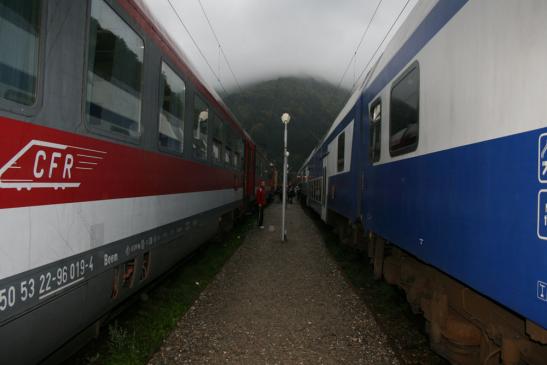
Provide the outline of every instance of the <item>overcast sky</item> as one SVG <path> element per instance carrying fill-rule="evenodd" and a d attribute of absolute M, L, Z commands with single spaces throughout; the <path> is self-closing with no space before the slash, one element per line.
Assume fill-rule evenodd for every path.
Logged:
<path fill-rule="evenodd" d="M 284 76 L 309 76 L 326 80 L 338 84 L 380 0 L 200 0 L 238 80 L 242 84 Z M 198 0 L 170 0 L 227 90 L 235 88 L 235 83 L 226 63 L 219 53 L 218 45 L 203 13 Z M 408 0 L 383 0 L 364 40 L 342 83 L 343 87 L 350 88 Z M 141 0 L 178 43 L 207 82 L 219 92 L 222 88 L 194 45 L 169 4 L 168 0 Z M 417 0 L 411 0 L 397 24 L 404 19 Z"/>

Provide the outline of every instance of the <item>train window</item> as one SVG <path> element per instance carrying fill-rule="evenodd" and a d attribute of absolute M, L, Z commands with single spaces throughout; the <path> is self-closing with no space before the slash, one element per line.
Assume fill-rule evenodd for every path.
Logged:
<path fill-rule="evenodd" d="M 344 170 L 345 158 L 344 160 L 345 154 L 345 131 L 342 131 L 338 137 L 338 141 L 337 150 L 338 148 L 337 155 L 337 172 L 341 172 Z"/>
<path fill-rule="evenodd" d="M 228 129 L 226 124 L 222 119 L 215 115 L 214 114 L 213 123 L 211 127 L 213 136 L 213 160 L 218 163 L 223 162 L 224 160 L 224 154 L 223 149 L 226 145 L 226 138 L 227 140 L 226 134 L 228 133 Z"/>
<path fill-rule="evenodd" d="M 141 132 L 141 113 L 143 82 L 143 65 L 144 43 L 141 37 L 135 32 L 102 0 L 93 0 L 91 4 L 91 13 L 88 58 L 86 111 L 88 123 L 91 127 L 128 137 L 135 138 L 139 137 Z"/>
<path fill-rule="evenodd" d="M 193 154 L 195 158 L 205 160 L 207 159 L 208 126 L 209 112 L 207 104 L 199 97 L 197 95 L 194 99 L 194 108 L 193 112 L 194 116 L 193 121 Z"/>
<path fill-rule="evenodd" d="M 185 100 L 186 87 L 184 82 L 166 63 L 162 62 L 161 79 L 161 85 L 160 90 L 163 89 L 160 102 L 161 108 L 159 115 L 159 143 L 161 147 L 176 153 L 183 153 L 184 120 Z"/>
<path fill-rule="evenodd" d="M 380 159 L 380 153 L 381 147 L 380 143 L 381 129 L 381 99 L 377 99 L 372 105 L 370 109 L 370 116 L 369 139 L 369 161 L 372 163 L 378 162 Z"/>
<path fill-rule="evenodd" d="M 239 139 L 238 142 L 238 153 L 239 159 L 238 166 L 240 170 L 242 170 L 244 165 L 244 143 L 242 139 Z"/>
<path fill-rule="evenodd" d="M 231 128 L 227 128 L 226 133 L 225 147 L 224 156 L 224 163 L 229 166 L 233 166 L 233 153 L 235 152 L 234 143 L 234 138 L 233 131 Z"/>
<path fill-rule="evenodd" d="M 225 133 L 226 129 L 224 124 L 222 120 L 215 115 L 214 119 L 212 135 L 212 156 L 214 161 L 218 163 L 222 161 L 222 147 L 226 138 L 225 137 Z"/>
<path fill-rule="evenodd" d="M 419 120 L 419 68 L 416 62 L 395 82 L 391 90 L 390 111 L 390 155 L 395 156 L 411 152 L 416 150 L 418 144 Z"/>
<path fill-rule="evenodd" d="M 233 166 L 236 168 L 240 167 L 239 166 L 240 154 L 239 152 L 235 152 L 233 155 Z"/>
<path fill-rule="evenodd" d="M 36 93 L 39 55 L 41 8 L 42 1 L 36 0 L 21 1 L 13 0 L 0 0 L 0 48 L 4 51 L 0 52 L 0 97 L 24 105 L 33 105 L 36 100 Z"/>
<path fill-rule="evenodd" d="M 230 164 L 231 162 L 231 148 L 227 146 L 226 145 L 224 152 L 224 161 L 226 164 Z"/>
<path fill-rule="evenodd" d="M 212 142 L 212 152 L 213 160 L 216 162 L 220 162 L 221 158 L 221 155 L 222 143 L 216 139 L 213 139 Z"/>

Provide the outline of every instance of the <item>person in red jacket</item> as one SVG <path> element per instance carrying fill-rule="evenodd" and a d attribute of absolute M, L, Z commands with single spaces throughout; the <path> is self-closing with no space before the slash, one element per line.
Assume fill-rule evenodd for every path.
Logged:
<path fill-rule="evenodd" d="M 266 199 L 265 182 L 261 181 L 259 186 L 256 192 L 256 199 L 258 207 L 258 220 L 257 225 L 262 229 L 264 228 L 263 221 L 263 217 L 264 207 L 266 203 Z"/>

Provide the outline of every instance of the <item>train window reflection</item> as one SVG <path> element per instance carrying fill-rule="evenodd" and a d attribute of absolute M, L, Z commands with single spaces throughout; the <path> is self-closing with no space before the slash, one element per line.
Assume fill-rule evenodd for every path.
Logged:
<path fill-rule="evenodd" d="M 40 26 L 40 17 L 41 1 L 0 0 L 0 49 L 3 49 L 0 53 L 0 97 L 23 105 L 33 105 L 36 99 L 36 92 L 39 52 Z"/>
<path fill-rule="evenodd" d="M 193 121 L 193 153 L 195 158 L 204 160 L 207 159 L 208 126 L 209 112 L 208 107 L 202 99 L 196 96 L 194 100 L 194 107 L 193 112 L 194 116 Z"/>
<path fill-rule="evenodd" d="M 404 154 L 416 150 L 418 142 L 419 108 L 419 68 L 417 62 L 395 83 L 391 91 L 390 112 L 390 154 L 393 156 Z"/>
<path fill-rule="evenodd" d="M 103 0 L 93 0 L 91 7 L 87 81 L 87 116 L 89 124 L 93 127 L 129 137 L 135 138 L 141 135 L 141 109 L 144 42 Z"/>
<path fill-rule="evenodd" d="M 225 154 L 225 160 L 224 162 L 228 165 L 232 167 L 236 166 L 234 159 L 236 158 L 235 153 L 236 151 L 237 153 L 237 138 L 233 129 L 228 129 L 226 145 L 227 145 L 227 151 L 228 150 Z M 262 171 L 262 165 L 260 170 L 257 171 Z"/>
<path fill-rule="evenodd" d="M 226 164 L 230 164 L 231 160 L 231 149 L 230 147 L 226 147 L 224 151 L 224 161 Z M 259 169 L 258 171 L 260 171 Z"/>
<path fill-rule="evenodd" d="M 380 159 L 381 142 L 380 138 L 381 134 L 381 101 L 382 100 L 378 99 L 372 104 L 370 116 L 369 141 L 369 161 L 372 163 L 378 162 Z"/>
<path fill-rule="evenodd" d="M 212 152 L 213 158 L 215 162 L 220 162 L 220 157 L 222 146 L 221 142 L 216 139 L 213 139 L 212 144 Z"/>
<path fill-rule="evenodd" d="M 225 133 L 226 135 L 226 127 L 224 123 L 220 118 L 215 115 L 213 120 L 214 120 L 212 127 L 213 128 L 212 135 L 213 140 L 212 141 L 213 145 L 212 146 L 212 155 L 214 161 L 218 163 L 221 162 L 222 147 L 226 140 Z"/>
<path fill-rule="evenodd" d="M 235 152 L 233 155 L 233 166 L 236 168 L 240 167 L 239 166 L 240 154 L 239 152 Z"/>
<path fill-rule="evenodd" d="M 167 64 L 162 63 L 162 70 L 161 79 L 163 92 L 160 103 L 161 107 L 159 118 L 159 140 L 160 146 L 171 151 L 179 153 L 183 152 L 184 121 L 185 99 L 185 93 L 186 89 L 184 81 L 179 77 L 175 73 Z"/>

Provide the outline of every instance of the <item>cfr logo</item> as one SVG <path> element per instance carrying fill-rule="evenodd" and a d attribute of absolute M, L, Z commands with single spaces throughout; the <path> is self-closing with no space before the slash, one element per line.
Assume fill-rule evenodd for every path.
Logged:
<path fill-rule="evenodd" d="M 40 167 L 42 160 L 46 166 L 49 166 L 48 171 L 48 178 L 52 178 L 54 173 L 59 167 L 58 162 L 63 156 L 60 152 L 54 152 L 49 155 L 43 150 L 39 150 L 36 154 L 35 158 L 34 169 L 34 177 L 38 179 L 44 177 L 44 168 Z M 71 178 L 71 170 L 74 164 L 74 158 L 72 154 L 66 154 L 64 157 L 64 166 L 62 170 L 62 179 Z"/>
<path fill-rule="evenodd" d="M 0 170 L 0 188 L 6 189 L 11 188 L 19 190 L 30 190 L 36 188 L 45 188 L 62 189 L 79 187 L 86 172 L 93 170 L 106 158 L 107 152 L 86 148 L 36 140 L 32 140 L 12 157 Z"/>

